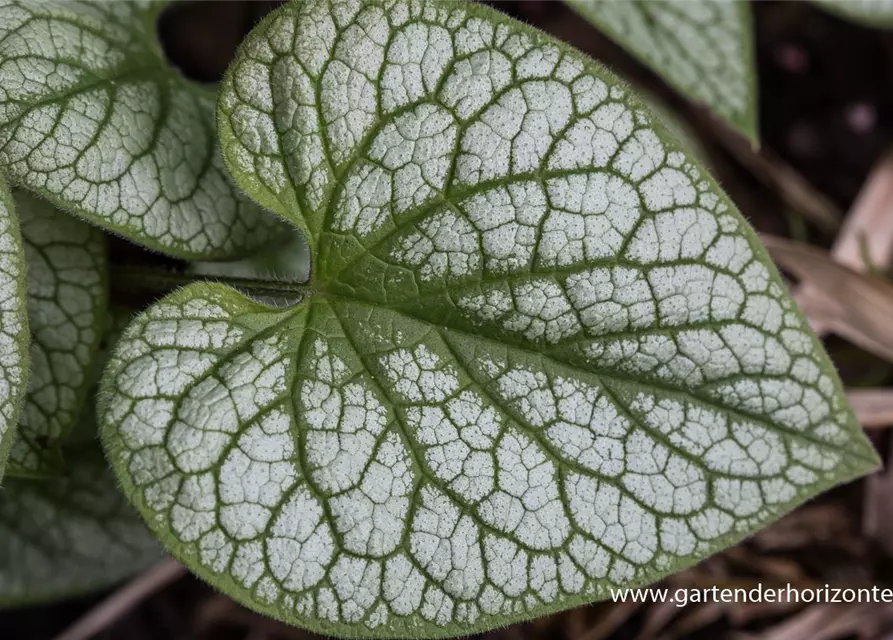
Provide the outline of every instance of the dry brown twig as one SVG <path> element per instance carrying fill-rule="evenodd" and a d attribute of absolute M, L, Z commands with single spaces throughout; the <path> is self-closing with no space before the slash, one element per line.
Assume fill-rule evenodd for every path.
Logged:
<path fill-rule="evenodd" d="M 893 152 L 883 158 L 873 169 L 843 224 L 830 252 L 830 259 L 861 273 L 867 272 L 870 266 L 884 271 L 889 268 L 893 259 Z M 828 291 L 819 278 L 812 278 L 803 283 L 794 293 L 795 298 L 808 314 L 812 325 L 817 334 L 823 335 L 835 329 L 834 323 L 823 318 L 823 304 L 828 293 L 833 300 L 834 290 Z"/>
<path fill-rule="evenodd" d="M 834 260 L 860 271 L 866 270 L 866 256 L 871 264 L 882 269 L 890 268 L 893 257 L 893 152 L 883 157 L 871 172 L 849 212 L 837 238 L 831 253 Z"/>
<path fill-rule="evenodd" d="M 801 286 L 793 293 L 817 334 L 835 333 L 893 363 L 893 288 L 885 281 L 865 273 L 872 269 L 887 271 L 893 259 L 893 154 L 888 154 L 876 165 L 859 194 L 829 254 L 779 238 L 764 238 L 770 253 L 780 266 L 792 272 L 801 279 Z M 862 531 L 866 538 L 875 541 L 888 553 L 893 553 L 893 518 L 886 515 L 893 492 L 893 472 L 871 474 L 864 484 Z M 893 389 L 848 390 L 848 396 L 862 426 L 872 428 L 890 426 L 893 422 Z"/>
<path fill-rule="evenodd" d="M 149 597 L 186 575 L 186 569 L 173 559 L 167 559 L 129 582 L 95 606 L 62 633 L 54 640 L 87 640 L 110 626 Z"/>
<path fill-rule="evenodd" d="M 814 323 L 817 319 L 824 326 L 864 349 L 893 362 L 893 323 L 889 322 L 893 315 L 893 286 L 881 280 L 856 271 L 833 260 L 827 252 L 814 247 L 779 237 L 764 235 L 761 239 L 775 262 L 782 268 L 797 276 L 810 293 L 798 300 L 803 310 Z"/>
<path fill-rule="evenodd" d="M 866 388 L 862 389 L 851 389 L 847 391 L 847 397 L 855 412 L 857 417 L 864 428 L 884 428 L 893 427 L 893 388 Z"/>

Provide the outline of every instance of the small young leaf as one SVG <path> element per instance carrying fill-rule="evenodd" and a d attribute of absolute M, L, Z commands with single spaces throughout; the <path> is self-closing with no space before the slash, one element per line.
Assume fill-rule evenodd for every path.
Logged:
<path fill-rule="evenodd" d="M 18 476 L 44 476 L 59 473 L 62 466 L 61 445 L 79 417 L 88 390 L 93 381 L 93 369 L 107 307 L 107 268 L 105 239 L 101 231 L 56 209 L 48 203 L 23 192 L 15 192 L 15 202 L 24 242 L 27 268 L 28 313 L 32 339 L 30 353 L 30 370 L 27 396 L 21 412 L 17 436 L 10 450 L 7 474 Z"/>
<path fill-rule="evenodd" d="M 7 478 L 0 493 L 0 607 L 22 606 L 78 595 L 107 587 L 159 561 L 163 556 L 157 544 L 119 490 L 94 442 L 89 450 L 66 452 L 70 462 L 69 477 L 42 481 Z"/>
<path fill-rule="evenodd" d="M 21 407 L 27 386 L 28 374 L 28 330 L 25 258 L 13 198 L 1 176 L 0 178 L 0 481 L 3 477 L 11 445 L 14 440 Z"/>
<path fill-rule="evenodd" d="M 816 0 L 820 6 L 832 13 L 870 27 L 893 28 L 893 0 Z"/>
<path fill-rule="evenodd" d="M 39 2 L 5 0 L 0 6 L 0 161 L 14 182 L 99 225 L 149 247 L 175 256 L 205 259 L 247 254 L 270 238 L 272 219 L 245 200 L 229 182 L 219 158 L 213 126 L 214 91 L 181 78 L 166 62 L 156 39 L 155 20 L 166 2 Z"/>
<path fill-rule="evenodd" d="M 754 142 L 758 141 L 756 73 L 753 50 L 753 37 L 749 2 L 733 0 L 622 0 L 567 0 L 568 4 L 602 31 L 659 74 L 669 84 L 685 95 L 704 104 Z"/>
<path fill-rule="evenodd" d="M 612 74 L 571 49 L 487 8 L 469 3 L 408 1 L 351 3 L 293 2 L 274 12 L 249 35 L 222 85 L 218 119 L 225 159 L 242 188 L 306 232 L 313 262 L 306 297 L 286 310 L 266 307 L 221 284 L 192 284 L 155 304 L 128 327 L 104 374 L 100 426 L 108 457 L 128 494 L 166 547 L 191 569 L 248 606 L 297 625 L 340 636 L 425 637 L 466 634 L 607 597 L 610 587 L 652 582 L 740 539 L 816 493 L 872 469 L 878 460 L 849 410 L 833 369 L 750 229 L 716 185 Z"/>

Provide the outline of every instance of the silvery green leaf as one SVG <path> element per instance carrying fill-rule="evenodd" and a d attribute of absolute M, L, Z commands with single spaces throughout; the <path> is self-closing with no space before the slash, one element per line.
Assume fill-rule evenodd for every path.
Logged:
<path fill-rule="evenodd" d="M 25 257 L 13 197 L 0 176 L 0 481 L 5 471 L 10 447 L 16 436 L 16 429 L 27 385 L 28 373 L 28 330 Z"/>
<path fill-rule="evenodd" d="M 69 476 L 44 480 L 6 479 L 0 492 L 0 607 L 17 607 L 83 594 L 110 586 L 160 560 L 163 556 L 157 544 L 119 490 L 95 444 L 87 451 L 67 452 L 70 463 Z"/>
<path fill-rule="evenodd" d="M 358 3 L 292 2 L 271 14 L 246 39 L 222 86 L 217 119 L 227 166 L 249 195 L 305 231 L 312 258 L 311 276 L 302 303 L 283 309 L 267 307 L 221 284 L 192 284 L 155 303 L 128 326 L 104 374 L 99 426 L 108 457 L 130 498 L 166 548 L 193 571 L 245 605 L 299 626 L 339 636 L 417 638 L 468 634 L 608 597 L 611 587 L 649 583 L 750 535 L 812 495 L 874 469 L 877 458 L 849 409 L 833 368 L 747 224 L 715 183 L 615 76 L 578 52 L 492 10 L 472 3 L 399 1 Z"/>
<path fill-rule="evenodd" d="M 166 2 L 38 1 L 3 0 L 0 4 L 0 162 L 12 181 L 97 224 L 146 246 L 179 257 L 206 259 L 246 254 L 270 239 L 272 219 L 244 199 L 229 181 L 222 166 L 214 132 L 214 91 L 181 78 L 167 63 L 156 39 L 155 20 Z"/>
<path fill-rule="evenodd" d="M 816 0 L 818 5 L 835 14 L 866 26 L 888 28 L 893 27 L 893 1 L 889 0 Z"/>
<path fill-rule="evenodd" d="M 107 310 L 107 267 L 105 237 L 98 229 L 61 212 L 45 201 L 23 192 L 15 192 L 15 203 L 24 242 L 27 271 L 28 311 L 31 334 L 29 383 L 26 397 L 19 419 L 18 435 L 11 446 L 7 474 L 19 476 L 44 476 L 59 473 L 63 467 L 61 446 L 80 415 L 88 390 L 93 381 L 94 364 Z"/>
<path fill-rule="evenodd" d="M 670 85 L 693 100 L 703 103 L 721 118 L 753 141 L 758 141 L 756 72 L 753 49 L 753 34 L 749 3 L 742 0 L 567 0 L 569 5 L 599 29 L 655 71 Z"/>

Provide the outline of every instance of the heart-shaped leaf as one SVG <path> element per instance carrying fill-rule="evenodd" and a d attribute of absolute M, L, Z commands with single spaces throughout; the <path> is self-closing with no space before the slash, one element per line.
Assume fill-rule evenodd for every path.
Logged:
<path fill-rule="evenodd" d="M 670 85 L 695 101 L 704 103 L 720 117 L 754 142 L 758 142 L 756 73 L 753 49 L 753 35 L 749 2 L 734 0 L 566 0 L 569 5 L 599 29 L 655 71 Z"/>
<path fill-rule="evenodd" d="M 893 1 L 889 0 L 816 0 L 820 6 L 832 13 L 867 26 L 887 28 L 893 28 Z"/>
<path fill-rule="evenodd" d="M 15 202 L 25 248 L 27 275 L 28 312 L 31 337 L 28 390 L 19 420 L 18 434 L 10 449 L 8 475 L 32 477 L 58 474 L 63 468 L 61 445 L 77 421 L 93 378 L 94 366 L 107 307 L 107 278 L 106 241 L 101 231 L 56 209 L 48 203 L 22 192 L 15 192 Z"/>
<path fill-rule="evenodd" d="M 869 471 L 878 461 L 848 408 L 835 373 L 752 232 L 721 191 L 615 77 L 583 55 L 485 7 L 462 3 L 409 1 L 356 3 L 294 2 L 276 11 L 249 35 L 222 85 L 218 118 L 225 158 L 238 183 L 259 201 L 306 231 L 313 261 L 307 294 L 299 305 L 274 310 L 219 284 L 195 284 L 175 292 L 138 317 L 126 331 L 104 375 L 100 426 L 108 457 L 127 492 L 165 547 L 194 571 L 246 605 L 304 627 L 345 637 L 422 637 L 462 635 L 607 597 L 612 586 L 647 583 L 737 541 L 819 491 Z"/>
<path fill-rule="evenodd" d="M 228 180 L 219 157 L 213 123 L 214 91 L 181 78 L 166 62 L 156 39 L 155 20 L 166 2 L 34 2 L 25 0 L 0 2 L 0 162 L 14 182 L 99 225 L 149 247 L 175 256 L 204 259 L 249 253 L 270 238 L 272 220 L 238 193 Z"/>
<path fill-rule="evenodd" d="M 22 402 L 27 387 L 28 371 L 28 327 L 24 251 L 12 196 L 4 181 L 0 177 L 0 480 L 4 475 L 10 448 L 14 440 Z"/>

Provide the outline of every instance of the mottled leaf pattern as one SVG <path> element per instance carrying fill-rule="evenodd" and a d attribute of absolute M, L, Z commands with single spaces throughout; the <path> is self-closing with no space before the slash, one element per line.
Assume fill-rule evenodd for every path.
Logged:
<path fill-rule="evenodd" d="M 59 211 L 48 203 L 22 192 L 16 192 L 15 200 L 24 242 L 28 277 L 28 311 L 31 336 L 29 384 L 16 439 L 10 451 L 8 474 L 20 476 L 44 476 L 59 473 L 63 467 L 61 445 L 80 415 L 87 391 L 93 380 L 94 363 L 107 307 L 107 269 L 105 239 L 99 230 Z"/>
<path fill-rule="evenodd" d="M 86 593 L 112 585 L 160 560 L 163 556 L 157 544 L 119 490 L 94 442 L 89 450 L 72 452 L 69 477 L 41 481 L 8 478 L 0 492 L 0 607 L 23 606 Z"/>
<path fill-rule="evenodd" d="M 649 582 L 737 541 L 815 493 L 870 470 L 878 461 L 848 408 L 833 369 L 749 228 L 712 180 L 614 76 L 577 52 L 487 8 L 465 3 L 399 1 L 358 3 L 292 2 L 265 19 L 246 39 L 221 89 L 218 117 L 226 163 L 248 194 L 306 231 L 313 261 L 306 298 L 285 310 L 264 306 L 223 285 L 191 284 L 152 306 L 128 327 L 104 377 L 100 421 L 107 454 L 126 491 L 167 549 L 201 576 L 255 609 L 304 627 L 343 636 L 418 637 L 461 635 L 607 597 L 609 586 Z"/>
<path fill-rule="evenodd" d="M 758 141 L 756 73 L 753 50 L 753 38 L 749 2 L 736 0 L 567 0 L 568 4 L 605 33 L 658 73 L 667 83 L 696 101 L 704 103 L 719 116 L 754 141 Z"/>
<path fill-rule="evenodd" d="M 225 175 L 216 145 L 213 123 L 214 92 L 178 76 L 168 65 L 155 38 L 155 19 L 165 2 L 61 2 L 2 0 L 0 7 L 0 162 L 12 181 L 97 224 L 156 250 L 187 258 L 217 258 L 248 253 L 270 238 L 272 220 L 238 194 Z"/>
<path fill-rule="evenodd" d="M 10 447 L 16 436 L 16 428 L 27 384 L 28 372 L 28 322 L 25 278 L 26 274 L 24 252 L 12 194 L 0 176 L 0 483 L 5 471 Z"/>
<path fill-rule="evenodd" d="M 859 23 L 869 26 L 893 28 L 893 1 L 889 0 L 816 0 L 818 4 L 833 13 Z"/>

